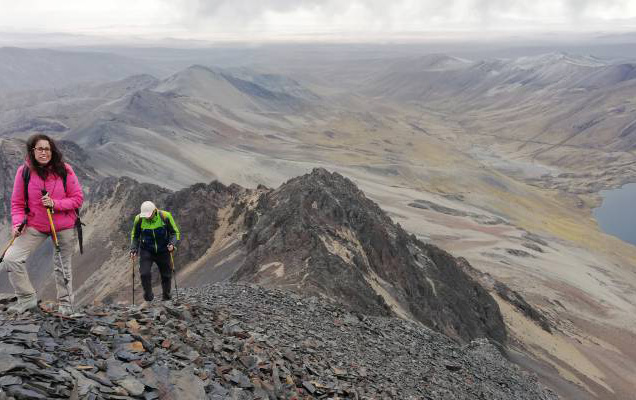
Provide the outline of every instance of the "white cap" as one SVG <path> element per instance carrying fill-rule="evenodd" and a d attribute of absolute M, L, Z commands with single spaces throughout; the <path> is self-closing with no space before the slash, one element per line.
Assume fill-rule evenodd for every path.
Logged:
<path fill-rule="evenodd" d="M 150 201 L 146 201 L 142 203 L 140 217 L 145 218 L 149 218 L 156 209 L 156 207 L 154 203 Z"/>

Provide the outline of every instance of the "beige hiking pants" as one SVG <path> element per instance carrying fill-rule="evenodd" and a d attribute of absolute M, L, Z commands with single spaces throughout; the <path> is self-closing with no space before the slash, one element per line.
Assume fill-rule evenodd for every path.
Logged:
<path fill-rule="evenodd" d="M 36 292 L 29 278 L 26 266 L 26 261 L 30 254 L 46 240 L 50 235 L 42 233 L 32 228 L 27 227 L 16 239 L 5 255 L 3 262 L 7 270 L 9 280 L 14 289 L 16 296 L 19 298 L 29 297 L 35 294 Z M 64 305 L 71 305 L 73 300 L 72 287 L 71 257 L 74 249 L 74 229 L 68 229 L 57 232 L 57 237 L 61 252 L 61 259 L 62 263 L 60 263 L 60 257 L 54 248 L 54 276 L 56 285 L 58 302 Z"/>

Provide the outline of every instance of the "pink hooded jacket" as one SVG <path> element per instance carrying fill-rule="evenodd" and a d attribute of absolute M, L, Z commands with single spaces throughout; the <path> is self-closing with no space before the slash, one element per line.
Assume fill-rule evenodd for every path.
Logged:
<path fill-rule="evenodd" d="M 36 172 L 31 171 L 28 187 L 28 204 L 30 211 L 27 217 L 27 227 L 31 227 L 43 233 L 50 233 L 51 229 L 46 210 L 41 201 L 42 189 L 46 189 L 54 203 L 53 214 L 53 220 L 56 232 L 73 228 L 76 220 L 75 209 L 81 207 L 83 200 L 83 193 L 77 177 L 70 165 L 65 163 L 67 174 L 66 190 L 65 192 L 62 178 L 52 173 L 43 181 Z M 24 181 L 22 175 L 24 164 L 18 168 L 15 178 L 13 191 L 11 199 L 12 225 L 17 228 L 23 221 L 25 213 L 24 188 Z"/>

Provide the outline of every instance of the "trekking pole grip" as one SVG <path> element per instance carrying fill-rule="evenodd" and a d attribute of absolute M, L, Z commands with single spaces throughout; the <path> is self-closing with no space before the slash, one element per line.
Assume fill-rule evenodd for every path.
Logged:
<path fill-rule="evenodd" d="M 46 207 L 47 213 L 49 220 L 51 228 L 51 231 L 55 247 L 58 252 L 60 251 L 59 243 L 58 240 L 54 224 L 52 216 L 52 208 L 50 207 Z M 43 196 L 47 195 L 47 193 L 46 189 L 42 189 L 42 192 L 41 190 Z"/>

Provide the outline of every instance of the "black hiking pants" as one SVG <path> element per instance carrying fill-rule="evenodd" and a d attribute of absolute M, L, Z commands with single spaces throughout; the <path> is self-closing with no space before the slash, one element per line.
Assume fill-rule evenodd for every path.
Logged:
<path fill-rule="evenodd" d="M 151 268 L 153 263 L 157 263 L 161 277 L 161 282 L 163 293 L 163 299 L 166 300 L 170 299 L 171 284 L 172 272 L 169 252 L 155 253 L 144 249 L 140 249 L 139 260 L 140 258 L 140 272 L 141 282 L 144 293 L 144 299 L 147 301 L 152 301 L 154 297 L 152 289 L 152 279 Z"/>

